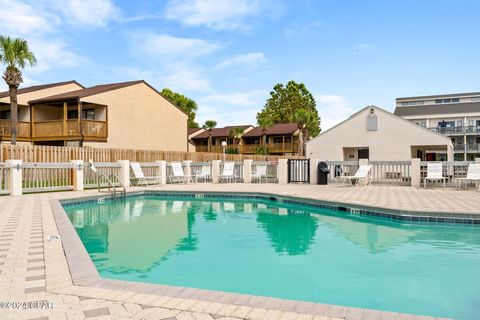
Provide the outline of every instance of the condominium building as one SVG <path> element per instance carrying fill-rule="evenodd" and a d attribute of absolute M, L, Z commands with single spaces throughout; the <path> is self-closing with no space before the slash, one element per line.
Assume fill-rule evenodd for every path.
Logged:
<path fill-rule="evenodd" d="M 113 148 L 124 148 L 175 151 L 187 151 L 188 147 L 187 125 L 188 115 L 168 101 L 154 88 L 143 80 L 99 85 L 87 88 L 75 81 L 46 84 L 18 89 L 18 142 L 23 144 L 65 146 L 75 146 Z M 10 99 L 8 92 L 0 92 L 0 143 L 11 143 Z"/>
<path fill-rule="evenodd" d="M 394 114 L 431 130 L 448 136 L 452 141 L 454 148 L 454 159 L 458 161 L 471 161 L 476 158 L 480 158 L 480 92 L 473 92 L 469 93 L 463 93 L 439 95 L 409 97 L 397 98 Z M 427 156 L 427 160 L 436 160 L 440 155 L 432 151 Z"/>

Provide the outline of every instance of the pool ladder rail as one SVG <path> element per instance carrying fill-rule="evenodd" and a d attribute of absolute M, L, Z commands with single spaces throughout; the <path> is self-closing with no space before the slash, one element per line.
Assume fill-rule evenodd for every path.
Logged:
<path fill-rule="evenodd" d="M 102 174 L 97 177 L 98 185 L 98 193 L 105 192 L 111 193 L 114 197 L 116 197 L 118 192 L 122 196 L 126 196 L 126 189 L 122 182 L 120 180 L 117 175 L 110 175 Z M 106 191 L 101 190 L 101 183 L 103 177 L 107 181 L 108 190 Z M 116 186 L 113 180 L 118 184 Z"/>

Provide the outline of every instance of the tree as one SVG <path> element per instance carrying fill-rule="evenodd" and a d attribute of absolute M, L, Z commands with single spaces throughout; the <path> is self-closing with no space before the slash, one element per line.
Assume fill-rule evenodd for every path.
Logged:
<path fill-rule="evenodd" d="M 17 111 L 18 107 L 17 98 L 17 90 L 19 86 L 23 81 L 22 71 L 28 63 L 31 67 L 36 64 L 36 59 L 33 53 L 29 49 L 27 41 L 20 38 L 12 38 L 8 36 L 0 35 L 0 62 L 6 65 L 6 69 L 3 74 L 3 78 L 9 87 L 9 91 L 11 110 L 11 144 L 16 145 L 17 129 Z"/>
<path fill-rule="evenodd" d="M 257 116 L 257 121 L 258 125 L 262 128 L 262 145 L 265 146 L 266 146 L 267 143 L 266 138 L 266 129 L 272 127 L 274 123 L 271 117 L 267 116 L 267 114 L 260 113 L 262 114 L 258 115 Z"/>
<path fill-rule="evenodd" d="M 196 111 L 198 107 L 195 101 L 179 93 L 177 93 L 167 88 L 165 88 L 161 91 L 161 95 L 171 102 L 173 104 L 183 111 L 188 115 L 188 128 L 198 128 L 199 126 L 197 122 L 195 121 Z"/>
<path fill-rule="evenodd" d="M 297 124 L 299 131 L 299 145 L 300 149 L 299 150 L 301 155 L 305 154 L 304 153 L 304 144 L 305 138 L 308 139 L 308 128 L 314 126 L 316 119 L 313 114 L 309 111 L 303 108 L 295 110 L 290 121 Z"/>
<path fill-rule="evenodd" d="M 308 121 L 301 124 L 305 126 L 302 130 L 307 139 L 314 137 L 320 133 L 320 118 L 317 111 L 314 97 L 308 90 L 303 83 L 297 83 L 293 80 L 285 84 L 277 84 L 270 93 L 270 97 L 267 101 L 262 111 L 257 114 L 257 121 L 260 126 L 260 122 L 265 123 L 265 119 L 269 119 L 273 124 L 282 123 L 290 123 L 295 122 L 300 118 L 305 118 L 308 113 Z M 302 116 L 298 115 L 299 110 L 304 110 L 300 112 Z M 303 141 L 302 143 L 302 152 L 303 150 Z"/>
<path fill-rule="evenodd" d="M 211 142 L 212 136 L 211 138 L 212 133 L 212 129 L 216 127 L 217 126 L 217 122 L 213 120 L 206 120 L 203 126 L 203 130 L 204 128 L 208 133 L 208 152 L 212 151 L 211 150 L 212 140 Z"/>
<path fill-rule="evenodd" d="M 241 140 L 242 136 L 244 133 L 244 129 L 240 128 L 236 127 L 238 128 L 232 128 L 229 132 L 229 137 L 234 139 L 234 144 L 239 144 L 240 140 Z"/>

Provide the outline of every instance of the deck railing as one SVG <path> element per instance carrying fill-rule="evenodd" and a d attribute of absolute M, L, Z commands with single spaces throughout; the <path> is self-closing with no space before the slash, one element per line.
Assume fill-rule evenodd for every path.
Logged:
<path fill-rule="evenodd" d="M 24 163 L 21 165 L 22 173 L 22 186 L 23 192 L 57 191 L 64 190 L 73 190 L 72 175 L 73 163 Z M 15 171 L 15 168 L 10 169 Z"/>
<path fill-rule="evenodd" d="M 17 137 L 20 138 L 29 138 L 30 136 L 30 122 L 18 121 L 18 125 L 17 130 L 18 130 Z M 11 121 L 9 120 L 4 119 L 0 119 L 0 136 L 9 137 L 11 136 Z"/>
<path fill-rule="evenodd" d="M 369 161 L 368 164 L 372 166 L 370 173 L 372 180 L 370 181 L 374 184 L 386 184 L 407 185 L 411 185 L 411 161 Z M 330 173 L 328 177 L 330 182 L 339 182 L 338 177 L 345 176 L 354 176 L 359 167 L 359 161 L 327 161 L 327 163 Z"/>
<path fill-rule="evenodd" d="M 465 178 L 467 174 L 469 165 L 475 162 L 471 161 L 448 161 L 442 162 L 443 176 L 445 177 L 446 185 L 449 186 L 455 186 L 455 179 L 460 178 Z M 427 167 L 428 161 L 422 161 L 420 164 L 421 182 L 423 186 L 424 179 L 427 175 Z M 430 181 L 429 179 L 428 184 L 438 185 L 442 185 L 444 181 Z"/>
<path fill-rule="evenodd" d="M 0 163 L 0 194 L 8 194 L 9 192 L 9 177 L 10 171 L 9 173 L 10 168 L 5 165 L 5 163 Z"/>

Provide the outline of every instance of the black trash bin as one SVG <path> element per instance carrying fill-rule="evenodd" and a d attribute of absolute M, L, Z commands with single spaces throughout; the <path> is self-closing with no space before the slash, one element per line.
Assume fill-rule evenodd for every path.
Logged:
<path fill-rule="evenodd" d="M 318 163 L 317 171 L 318 169 L 317 178 L 318 176 L 317 183 L 320 185 L 327 185 L 328 183 L 328 174 L 331 172 L 329 171 L 327 163 L 322 161 Z"/>

